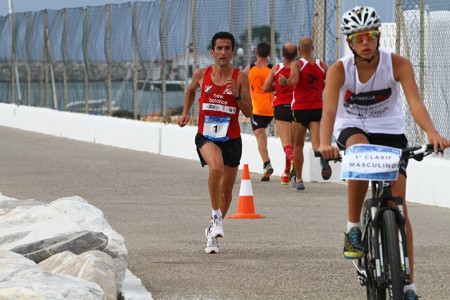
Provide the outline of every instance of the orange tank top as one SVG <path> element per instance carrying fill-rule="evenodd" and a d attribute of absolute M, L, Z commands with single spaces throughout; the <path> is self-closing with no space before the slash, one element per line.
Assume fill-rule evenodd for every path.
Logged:
<path fill-rule="evenodd" d="M 272 104 L 274 97 L 273 92 L 265 93 L 262 90 L 263 85 L 270 72 L 272 66 L 270 64 L 263 68 L 261 68 L 253 64 L 252 65 L 248 75 L 250 86 L 251 95 L 253 108 L 253 114 L 257 115 L 266 116 L 274 116 Z"/>

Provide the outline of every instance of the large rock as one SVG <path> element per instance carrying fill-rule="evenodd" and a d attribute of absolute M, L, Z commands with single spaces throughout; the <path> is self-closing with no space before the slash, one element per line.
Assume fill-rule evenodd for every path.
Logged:
<path fill-rule="evenodd" d="M 27 200 L 26 202 L 9 198 L 0 197 L 0 249 L 9 250 L 21 246 L 43 240 L 55 238 L 82 231 L 97 232 L 101 232 L 108 237 L 108 243 L 103 251 L 111 256 L 114 260 L 116 287 L 117 293 L 120 293 L 127 268 L 127 250 L 125 246 L 123 237 L 113 230 L 100 210 L 90 204 L 79 196 L 58 199 L 48 204 L 39 201 Z M 21 203 L 27 204 L 22 206 Z"/>
<path fill-rule="evenodd" d="M 82 231 L 83 232 L 78 232 L 30 243 L 12 248 L 10 251 L 20 254 L 33 261 L 38 263 L 60 252 L 69 251 L 75 254 L 80 254 L 86 251 L 93 250 L 103 250 L 106 246 L 108 242 L 107 236 L 100 232 L 96 232 Z"/>
<path fill-rule="evenodd" d="M 18 254 L 8 251 L 0 250 L 0 299 L 32 299 L 59 300 L 63 299 L 70 300 L 101 300 L 106 298 L 101 287 L 96 283 L 80 279 L 76 277 L 46 272 L 44 272 L 32 261 Z"/>
<path fill-rule="evenodd" d="M 38 264 L 41 269 L 48 272 L 73 276 L 92 282 L 97 283 L 102 288 L 107 300 L 117 300 L 118 295 L 116 289 L 115 283 L 114 260 L 107 254 L 97 250 L 93 250 L 91 251 L 85 252 L 80 255 L 76 255 L 68 251 L 57 254 Z"/>

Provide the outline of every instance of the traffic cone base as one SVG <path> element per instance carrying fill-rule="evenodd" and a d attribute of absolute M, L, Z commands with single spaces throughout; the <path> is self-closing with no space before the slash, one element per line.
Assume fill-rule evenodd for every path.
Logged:
<path fill-rule="evenodd" d="M 239 196 L 237 208 L 237 213 L 228 217 L 231 218 L 245 218 L 250 219 L 263 218 L 265 217 L 261 215 L 256 213 L 254 205 L 253 192 L 252 190 L 250 177 L 249 173 L 248 164 L 244 164 L 244 166 Z"/>

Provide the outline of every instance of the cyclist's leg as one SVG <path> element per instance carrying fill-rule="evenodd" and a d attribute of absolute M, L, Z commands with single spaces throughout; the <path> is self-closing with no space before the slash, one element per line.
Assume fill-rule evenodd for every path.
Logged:
<path fill-rule="evenodd" d="M 349 221 L 353 223 L 360 223 L 360 218 L 362 206 L 367 192 L 368 186 L 368 181 L 352 180 L 348 180 L 348 211 Z M 361 133 L 356 133 L 347 138 L 345 146 L 347 148 L 355 144 L 369 144 L 367 137 Z"/>

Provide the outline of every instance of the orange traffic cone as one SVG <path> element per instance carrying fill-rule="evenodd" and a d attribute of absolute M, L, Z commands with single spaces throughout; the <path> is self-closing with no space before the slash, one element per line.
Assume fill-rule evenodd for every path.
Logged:
<path fill-rule="evenodd" d="M 228 217 L 231 218 L 246 218 L 251 219 L 260 218 L 264 218 L 264 216 L 255 213 L 255 211 L 253 195 L 248 164 L 244 164 L 244 167 L 242 175 L 242 179 L 240 189 L 237 209 L 237 213 Z"/>

